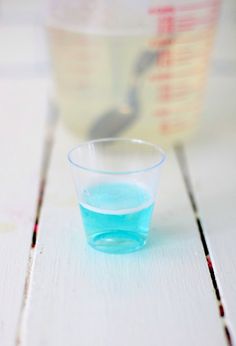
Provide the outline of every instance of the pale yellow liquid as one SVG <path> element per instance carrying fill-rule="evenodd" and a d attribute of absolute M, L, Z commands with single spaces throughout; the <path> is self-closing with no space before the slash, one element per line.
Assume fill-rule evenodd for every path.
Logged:
<path fill-rule="evenodd" d="M 214 30 L 206 29 L 197 32 L 179 33 L 171 40 L 170 44 L 163 46 L 161 37 L 133 35 L 128 36 L 120 35 L 104 35 L 75 32 L 58 28 L 48 28 L 55 80 L 56 93 L 61 115 L 69 127 L 82 138 L 87 138 L 89 131 L 94 123 L 112 109 L 120 109 L 131 86 L 135 83 L 139 91 L 140 109 L 139 117 L 122 132 L 116 135 L 141 138 L 160 143 L 171 143 L 188 137 L 195 129 L 198 123 L 201 107 L 208 61 Z M 162 56 L 135 80 L 133 74 L 133 69 L 138 58 L 146 50 L 162 51 Z"/>

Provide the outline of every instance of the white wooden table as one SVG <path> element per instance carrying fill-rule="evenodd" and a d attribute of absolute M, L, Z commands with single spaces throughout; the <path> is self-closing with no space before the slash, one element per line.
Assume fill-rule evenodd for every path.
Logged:
<path fill-rule="evenodd" d="M 0 188 L 0 346 L 134 346 L 210 345 L 215 346 L 236 345 L 236 117 L 236 3 L 232 0 L 225 0 L 210 76 L 203 119 L 203 126 L 197 137 L 186 145 L 169 150 L 167 163 L 162 176 L 160 199 L 153 222 L 150 245 L 142 251 L 128 255 L 107 255 L 95 251 L 86 246 L 65 153 L 77 142 L 59 122 L 55 122 L 48 98 L 50 86 L 47 57 L 43 33 L 36 3 L 24 0 L 20 3 L 12 1 L 1 2 L 0 13 L 0 140 Z"/>

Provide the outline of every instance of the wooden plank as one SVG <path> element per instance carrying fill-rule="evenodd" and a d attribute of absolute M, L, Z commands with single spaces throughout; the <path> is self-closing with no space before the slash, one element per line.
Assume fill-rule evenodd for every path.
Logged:
<path fill-rule="evenodd" d="M 0 22 L 0 41 L 1 45 L 0 66 L 0 79 L 29 79 L 47 77 L 48 75 L 48 60 L 45 39 L 45 35 L 41 27 L 36 25 L 22 26 L 13 25 L 12 23 L 8 24 L 4 24 Z"/>
<path fill-rule="evenodd" d="M 47 57 L 43 41 L 43 30 L 36 24 L 33 1 L 29 2 L 6 1 L 2 0 L 0 10 L 0 42 L 1 46 L 0 69 L 0 136 L 1 140 L 0 153 L 1 160 L 0 171 L 0 275 L 0 344 L 6 346 L 14 346 L 21 313 L 26 276 L 32 236 L 38 199 L 41 166 L 44 141 L 47 110 L 47 92 L 48 86 L 46 65 Z"/>
<path fill-rule="evenodd" d="M 160 196 L 154 218 L 150 244 L 142 251 L 127 255 L 109 255 L 97 252 L 87 246 L 83 232 L 79 213 L 76 207 L 75 194 L 66 157 L 67 151 L 76 144 L 77 140 L 60 127 L 57 132 L 40 223 L 30 298 L 28 302 L 27 327 L 23 340 L 23 345 L 92 346 L 126 346 L 135 345 L 139 346 L 174 345 L 226 345 L 226 342 L 215 297 L 194 218 L 181 176 L 174 156 L 170 151 L 167 164 L 163 172 Z"/>
<path fill-rule="evenodd" d="M 15 344 L 17 326 L 21 307 L 31 240 L 39 188 L 40 172 L 45 125 L 45 119 L 47 103 L 45 80 L 11 80 L 0 81 L 0 103 L 1 107 L 0 118 L 0 136 L 1 140 L 0 151 L 1 162 L 0 169 L 0 275 L 0 305 L 0 345 L 10 346 Z"/>
<path fill-rule="evenodd" d="M 236 233 L 236 215 L 235 211 L 236 199 L 236 125 L 235 117 L 236 103 L 235 93 L 236 77 L 236 47 L 235 43 L 236 25 L 236 1 L 229 0 L 224 2 L 221 23 L 213 61 L 217 62 L 213 68 L 209 84 L 204 120 L 201 131 L 191 146 L 187 146 L 185 150 L 191 179 L 200 217 L 203 227 L 221 296 L 225 312 L 225 320 L 234 343 L 236 343 L 236 259 L 235 251 Z"/>
<path fill-rule="evenodd" d="M 14 0 L 1 0 L 0 15 L 1 13 L 1 22 L 6 22 L 10 23 L 14 25 L 24 25 L 34 24 L 42 22 L 43 16 L 45 13 L 45 9 L 48 2 L 45 0 L 37 1 L 39 0 L 20 0 L 22 1 Z"/>
<path fill-rule="evenodd" d="M 191 179 L 193 184 L 193 190 L 196 197 L 200 218 L 202 223 L 215 273 L 225 311 L 225 318 L 231 334 L 234 340 L 236 340 L 236 257 L 235 249 L 236 237 L 236 215 L 235 211 L 236 201 L 236 122 L 224 124 L 221 123 L 216 132 L 206 131 L 205 136 L 201 138 L 201 143 L 197 142 L 186 150 Z"/>

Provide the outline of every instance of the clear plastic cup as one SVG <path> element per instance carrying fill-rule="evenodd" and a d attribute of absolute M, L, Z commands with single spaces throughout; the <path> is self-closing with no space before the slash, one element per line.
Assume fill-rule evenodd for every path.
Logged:
<path fill-rule="evenodd" d="M 73 173 L 80 211 L 88 243 L 97 250 L 110 253 L 127 253 L 140 249 L 146 244 L 147 240 L 159 182 L 159 176 L 160 168 L 165 160 L 165 155 L 161 148 L 148 142 L 135 139 L 113 138 L 108 138 L 85 142 L 70 151 L 68 157 Z"/>

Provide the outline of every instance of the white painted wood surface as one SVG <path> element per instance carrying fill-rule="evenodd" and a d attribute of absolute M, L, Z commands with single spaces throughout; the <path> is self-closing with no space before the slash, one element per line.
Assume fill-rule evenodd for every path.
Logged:
<path fill-rule="evenodd" d="M 236 106 L 235 88 L 236 84 L 236 2 L 227 0 L 224 5 L 223 20 L 220 29 L 216 47 L 214 60 L 215 64 L 210 81 L 203 125 L 201 132 L 201 140 L 196 139 L 193 143 L 185 148 L 190 174 L 193 185 L 193 192 L 195 196 L 213 264 L 225 311 L 225 320 L 228 326 L 234 344 L 236 344 L 236 253 L 235 249 L 236 239 L 236 120 L 235 116 Z"/>
<path fill-rule="evenodd" d="M 225 319 L 232 337 L 236 342 L 236 257 L 235 253 L 236 235 L 236 122 L 233 123 L 223 124 L 218 128 L 218 133 L 207 132 L 205 138 L 201 140 L 201 145 L 197 144 L 186 148 L 187 158 L 189 166 L 191 178 L 193 182 L 193 191 L 196 198 L 200 217 L 202 222 L 213 264 L 225 311 Z"/>
<path fill-rule="evenodd" d="M 0 16 L 0 40 L 2 51 L 0 58 L 0 136 L 1 140 L 0 155 L 2 161 L 0 172 L 0 346 L 75 346 L 178 345 L 215 345 L 223 346 L 227 344 L 218 312 L 218 308 L 192 211 L 175 157 L 170 152 L 168 162 L 162 176 L 161 195 L 154 218 L 150 246 L 140 252 L 124 256 L 105 255 L 94 251 L 86 245 L 69 170 L 66 163 L 66 153 L 77 141 L 61 128 L 57 131 L 56 141 L 43 208 L 35 260 L 28 276 L 30 246 L 37 202 L 47 106 L 47 63 L 42 32 L 37 19 L 33 17 L 36 1 L 25 0 L 19 4 L 14 0 L 1 1 Z M 228 102 L 229 98 L 235 102 L 233 93 L 235 82 L 234 48 L 231 44 L 228 56 L 227 50 L 236 32 L 231 30 L 230 21 L 226 18 L 221 42 L 216 47 L 216 58 L 213 62 L 213 74 L 218 74 L 209 83 L 213 98 L 206 108 L 206 113 L 211 116 L 206 121 L 215 130 L 215 135 L 205 129 L 200 145 L 198 141 L 186 150 L 193 185 L 226 314 L 226 321 L 234 340 L 236 340 L 235 246 L 235 208 L 236 196 L 233 182 L 235 178 L 235 129 L 233 121 L 236 105 Z M 30 277 L 29 290 L 24 298 L 25 279 Z M 226 127 L 218 121 L 222 114 L 227 115 Z M 218 90 L 224 90 L 228 98 L 221 98 Z M 26 304 L 22 316 L 21 312 L 23 300 Z M 234 0 L 226 0 L 231 7 Z M 27 5 L 28 10 L 24 12 L 23 3 Z M 21 337 L 16 341 L 17 331 Z M 231 9 L 227 15 L 234 15 Z"/>
<path fill-rule="evenodd" d="M 46 88 L 45 81 L 11 80 L 0 81 L 0 102 L 1 106 L 0 119 L 1 123 L 0 130 L 0 136 L 1 140 L 0 151 L 1 164 L 0 169 L 0 280 L 0 344 L 4 346 L 10 346 L 15 344 L 16 332 L 22 301 L 28 260 L 38 196 L 40 171 L 44 133 L 46 109 L 47 104 L 45 92 Z"/>
<path fill-rule="evenodd" d="M 66 152 L 75 145 L 75 141 L 61 127 L 57 133 L 40 224 L 36 258 L 31 286 L 31 292 L 28 303 L 27 329 L 23 337 L 23 345 L 92 346 L 167 345 L 226 345 L 224 334 L 202 247 L 190 205 L 175 158 L 170 151 L 168 162 L 162 176 L 160 204 L 158 202 L 152 230 L 150 245 L 142 251 L 128 255 L 109 255 L 97 252 L 87 246 L 83 232 L 78 209 L 76 205 L 74 189 L 66 159 Z"/>
<path fill-rule="evenodd" d="M 0 154 L 1 161 L 0 168 L 0 308 L 0 346 L 11 346 L 16 345 L 17 332 L 24 294 L 24 289 L 27 273 L 27 269 L 38 198 L 40 174 L 44 141 L 47 110 L 47 88 L 48 82 L 45 77 L 45 73 L 42 74 L 42 68 L 45 64 L 45 52 L 42 48 L 42 29 L 34 25 L 29 25 L 22 21 L 20 26 L 16 23 L 14 18 L 22 19 L 17 9 L 12 18 L 7 10 L 7 4 L 13 10 L 15 9 L 13 1 L 1 1 L 0 12 L 0 45 L 1 49 L 0 60 Z M 23 16 L 25 9 L 21 1 L 20 12 Z"/>

